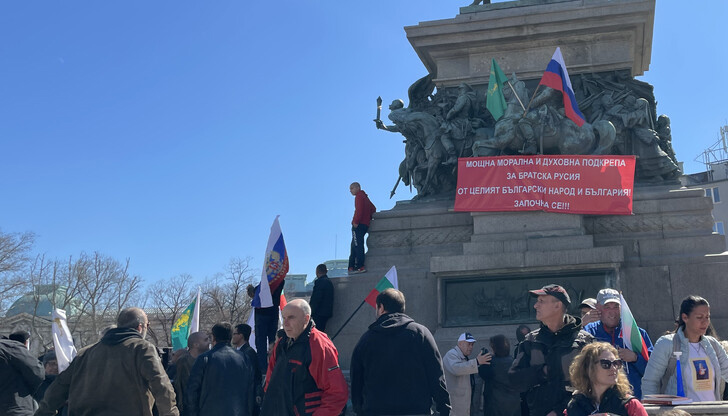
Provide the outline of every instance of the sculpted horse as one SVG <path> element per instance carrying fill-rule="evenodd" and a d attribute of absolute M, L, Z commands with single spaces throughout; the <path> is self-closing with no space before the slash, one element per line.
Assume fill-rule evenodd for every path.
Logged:
<path fill-rule="evenodd" d="M 533 154 L 523 149 L 527 147 L 527 138 L 535 139 L 538 147 L 542 146 L 544 154 L 602 155 L 610 154 L 616 138 L 616 129 L 609 121 L 601 120 L 593 124 L 585 123 L 580 127 L 564 116 L 548 101 L 554 90 L 545 91 L 534 102 L 544 101 L 538 109 L 531 111 L 524 117 L 523 110 L 511 88 L 503 88 L 508 106 L 504 115 L 496 124 L 494 134 L 489 138 L 479 138 L 473 146 L 474 156 L 496 156 L 506 154 Z M 516 81 L 511 83 L 523 103 L 528 102 L 528 92 L 523 81 Z"/>

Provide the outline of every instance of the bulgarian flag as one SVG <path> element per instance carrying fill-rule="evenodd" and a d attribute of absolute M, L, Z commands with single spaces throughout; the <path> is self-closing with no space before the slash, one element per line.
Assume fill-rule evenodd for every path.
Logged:
<path fill-rule="evenodd" d="M 642 356 L 646 362 L 649 360 L 647 348 L 643 338 L 642 337 L 633 315 L 623 296 L 620 291 L 621 324 L 621 332 L 620 337 L 622 337 L 625 347 Z"/>
<path fill-rule="evenodd" d="M 368 295 L 365 300 L 368 304 L 375 308 L 376 308 L 376 298 L 378 294 L 387 289 L 391 288 L 398 289 L 398 284 L 397 271 L 395 266 L 392 266 L 391 268 L 385 275 L 377 284 L 373 290 Z"/>

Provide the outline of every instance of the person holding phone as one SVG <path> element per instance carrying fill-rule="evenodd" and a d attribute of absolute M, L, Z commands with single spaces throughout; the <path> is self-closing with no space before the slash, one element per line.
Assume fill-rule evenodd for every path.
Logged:
<path fill-rule="evenodd" d="M 475 358 L 469 359 L 470 355 L 473 351 L 476 340 L 469 331 L 460 335 L 457 342 L 457 345 L 446 353 L 443 359 L 443 363 L 444 371 L 452 408 L 450 416 L 470 416 L 470 411 L 472 388 L 472 376 L 478 373 L 478 367 L 482 365 L 489 365 L 493 355 L 486 350 L 482 350 Z"/>

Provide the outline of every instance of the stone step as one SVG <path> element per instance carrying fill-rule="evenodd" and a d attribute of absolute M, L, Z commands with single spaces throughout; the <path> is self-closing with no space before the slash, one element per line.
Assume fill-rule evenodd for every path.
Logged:
<path fill-rule="evenodd" d="M 542 232 L 552 230 L 580 230 L 582 227 L 582 216 L 573 214 L 548 213 L 537 211 L 535 212 L 481 213 L 473 213 L 473 224 L 474 234 L 498 234 L 519 233 Z"/>
<path fill-rule="evenodd" d="M 587 235 L 569 235 L 569 236 L 533 238 L 529 238 L 516 240 L 511 240 L 472 242 L 463 244 L 463 254 L 489 254 L 509 252 L 542 251 L 554 251 L 568 249 L 580 249 L 593 247 L 593 236 Z"/>
<path fill-rule="evenodd" d="M 567 236 L 576 236 L 585 235 L 586 231 L 582 228 L 567 228 L 563 229 L 553 229 L 533 231 L 524 232 L 472 234 L 470 241 L 473 243 L 495 241 L 520 240 L 534 238 L 558 237 Z"/>
<path fill-rule="evenodd" d="M 475 272 L 486 272 L 490 270 L 535 267 L 565 266 L 583 266 L 593 264 L 614 264 L 621 263 L 624 259 L 624 251 L 622 246 L 612 246 L 610 247 L 601 247 L 555 251 L 535 251 L 503 253 L 488 255 L 435 256 L 430 260 L 430 268 L 433 273 L 452 273 L 467 272 L 471 274 Z"/>

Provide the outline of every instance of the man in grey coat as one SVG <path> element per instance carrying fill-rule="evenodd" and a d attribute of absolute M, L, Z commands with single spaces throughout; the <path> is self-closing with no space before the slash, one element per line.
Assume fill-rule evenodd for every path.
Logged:
<path fill-rule="evenodd" d="M 492 358 L 492 354 L 482 352 L 472 359 L 467 358 L 472 352 L 476 340 L 468 331 L 459 336 L 458 341 L 456 346 L 447 352 L 443 358 L 443 364 L 447 387 L 449 393 L 452 409 L 450 413 L 451 416 L 470 416 L 470 409 L 473 379 L 473 375 L 478 373 L 478 366 L 490 364 Z"/>

